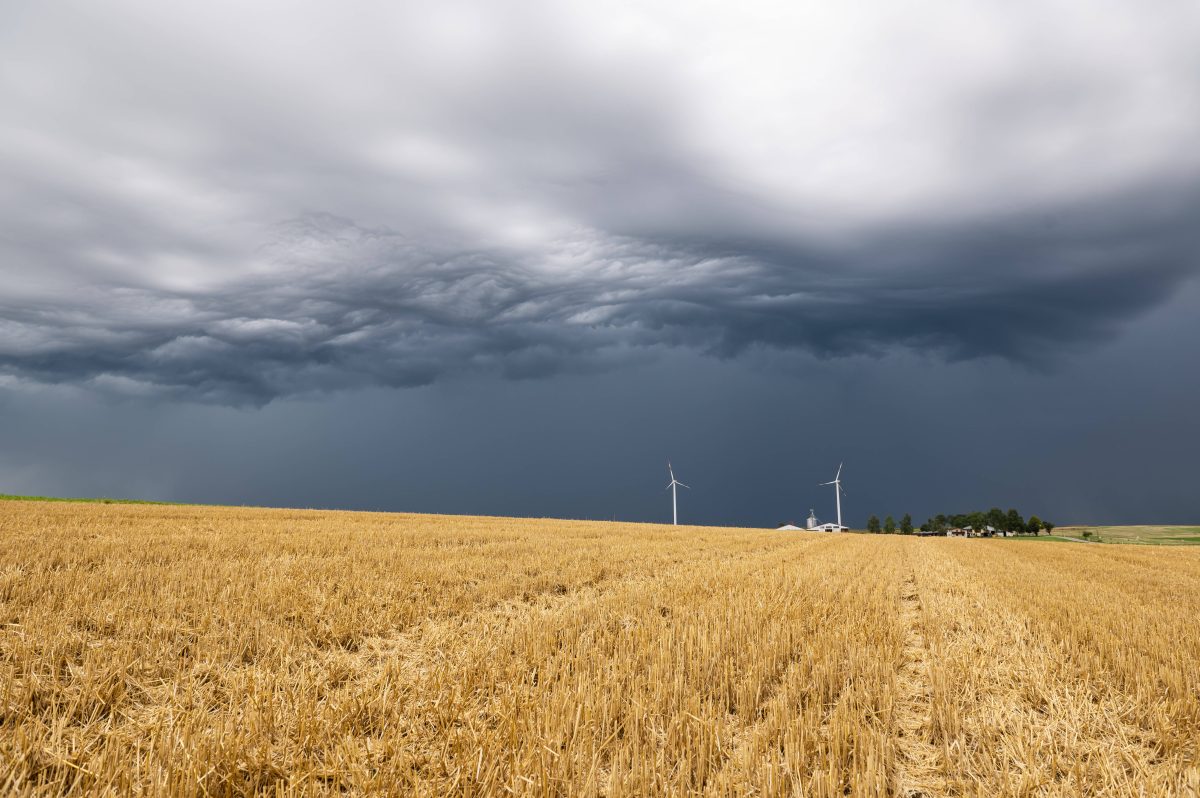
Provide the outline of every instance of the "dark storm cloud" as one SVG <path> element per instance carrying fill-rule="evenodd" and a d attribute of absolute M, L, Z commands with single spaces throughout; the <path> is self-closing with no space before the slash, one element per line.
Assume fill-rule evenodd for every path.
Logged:
<path fill-rule="evenodd" d="M 497 11 L 459 3 L 420 13 L 370 6 L 351 16 L 288 4 L 229 28 L 231 8 L 191 12 L 183 19 L 139 3 L 101 14 L 79 6 L 73 15 L 27 12 L 4 33 L 8 63 L 0 88 L 5 107 L 0 269 L 0 369 L 16 382 L 81 384 L 100 390 L 238 404 L 361 386 L 417 386 L 461 372 L 528 378 L 613 368 L 673 346 L 729 358 L 758 347 L 837 357 L 910 348 L 955 360 L 996 357 L 1045 368 L 1073 349 L 1103 340 L 1171 296 L 1200 270 L 1200 194 L 1193 143 L 1200 134 L 1200 52 L 1176 28 L 1130 28 L 1160 45 L 1149 52 L 1122 49 L 1121 33 L 1036 45 L 1015 33 L 999 70 L 981 54 L 975 62 L 942 40 L 910 52 L 912 65 L 838 60 L 870 48 L 796 48 L 785 36 L 748 53 L 707 29 L 688 30 L 623 9 L 593 19 L 529 3 Z M 810 70 L 774 61 L 800 49 Z M 636 33 L 655 22 L 675 36 Z M 963 42 L 980 32 L 961 20 Z"/>
<path fill-rule="evenodd" d="M 405 386 L 426 384 L 447 373 L 482 370 L 522 379 L 615 366 L 657 345 L 688 347 L 727 358 L 753 346 L 806 350 L 827 357 L 881 353 L 899 346 L 935 351 L 948 359 L 996 357 L 1048 368 L 1066 351 L 1109 337 L 1131 319 L 1167 298 L 1198 269 L 1200 201 L 1185 195 L 1168 211 L 1127 200 L 1071 218 L 1029 218 L 965 229 L 906 231 L 898 243 L 885 236 L 852 252 L 800 247 L 766 256 L 709 241 L 643 241 L 624 238 L 585 243 L 588 269 L 552 271 L 532 267 L 516 253 L 441 253 L 414 247 L 396 232 L 368 229 L 332 216 L 310 216 L 278 227 L 269 257 L 288 268 L 270 277 L 234 280 L 214 291 L 171 291 L 125 288 L 49 305 L 9 304 L 2 308 L 10 343 L 0 361 L 12 375 L 45 382 L 84 382 L 121 391 L 163 391 L 198 399 L 260 403 L 282 395 L 371 384 Z M 26 352 L 11 345 L 29 340 Z"/>

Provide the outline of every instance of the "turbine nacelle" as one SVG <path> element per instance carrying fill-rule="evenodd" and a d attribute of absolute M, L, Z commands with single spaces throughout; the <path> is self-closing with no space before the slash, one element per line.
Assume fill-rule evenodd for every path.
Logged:
<path fill-rule="evenodd" d="M 842 495 L 847 495 L 845 490 L 840 481 L 840 473 L 843 467 L 844 463 L 838 465 L 839 466 L 835 475 L 835 479 L 831 481 L 823 483 L 818 483 L 819 486 L 835 485 Z"/>
<path fill-rule="evenodd" d="M 691 487 L 675 479 L 670 461 L 668 461 L 668 468 L 670 477 L 670 481 L 666 488 L 669 489 L 673 486 L 677 485 L 685 488 L 689 488 Z"/>

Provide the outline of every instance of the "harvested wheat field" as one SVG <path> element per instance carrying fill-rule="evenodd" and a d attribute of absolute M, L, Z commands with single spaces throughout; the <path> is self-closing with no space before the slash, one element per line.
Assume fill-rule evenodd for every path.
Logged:
<path fill-rule="evenodd" d="M 1196 795 L 1200 777 L 1200 549 L 1064 545 L 559 521 L 225 508 L 0 502 L 0 787 L 9 794 L 135 794 L 672 795 L 934 796 L 939 795 Z"/>

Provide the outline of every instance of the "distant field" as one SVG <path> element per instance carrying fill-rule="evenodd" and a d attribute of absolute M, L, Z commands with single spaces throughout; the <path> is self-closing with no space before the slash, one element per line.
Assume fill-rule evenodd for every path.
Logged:
<path fill-rule="evenodd" d="M 93 503 L 112 504 L 170 504 L 165 502 L 131 499 L 119 499 L 99 497 L 91 498 L 72 498 L 41 496 L 28 496 L 22 495 L 0 494 L 0 501 L 23 501 Z"/>
<path fill-rule="evenodd" d="M 1073 543 L 1078 543 L 1080 539 L 1072 537 L 1065 537 L 1057 535 L 1047 535 L 1037 536 L 1020 535 L 1007 538 L 1000 538 L 1005 540 L 1014 541 L 1052 542 Z"/>
<path fill-rule="evenodd" d="M 129 795 L 376 794 L 431 796 L 956 796 L 1195 795 L 1200 777 L 1200 548 L 1011 545 L 1006 540 L 968 540 L 514 519 L 208 507 L 11 501 L 0 503 L 0 790 L 7 794 Z"/>
<path fill-rule="evenodd" d="M 1083 532 L 1091 532 L 1094 539 L 1112 543 L 1134 543 L 1154 545 L 1189 545 L 1200 544 L 1200 526 L 1146 526 L 1082 526 L 1060 527 L 1055 530 L 1056 535 L 1072 537 L 1082 537 Z"/>

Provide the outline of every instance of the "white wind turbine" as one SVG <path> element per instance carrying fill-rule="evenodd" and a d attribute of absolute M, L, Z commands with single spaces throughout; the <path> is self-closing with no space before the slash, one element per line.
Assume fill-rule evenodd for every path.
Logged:
<path fill-rule="evenodd" d="M 842 521 L 841 504 L 840 500 L 845 490 L 841 487 L 840 474 L 844 463 L 839 465 L 834 481 L 819 484 L 821 485 L 835 485 L 835 490 L 837 513 L 837 523 L 840 529 L 843 526 Z"/>
<path fill-rule="evenodd" d="M 670 482 L 666 488 L 672 490 L 673 518 L 673 525 L 678 525 L 677 514 L 677 486 L 686 488 L 690 487 L 675 479 L 670 461 L 668 461 L 668 468 L 670 476 Z"/>

